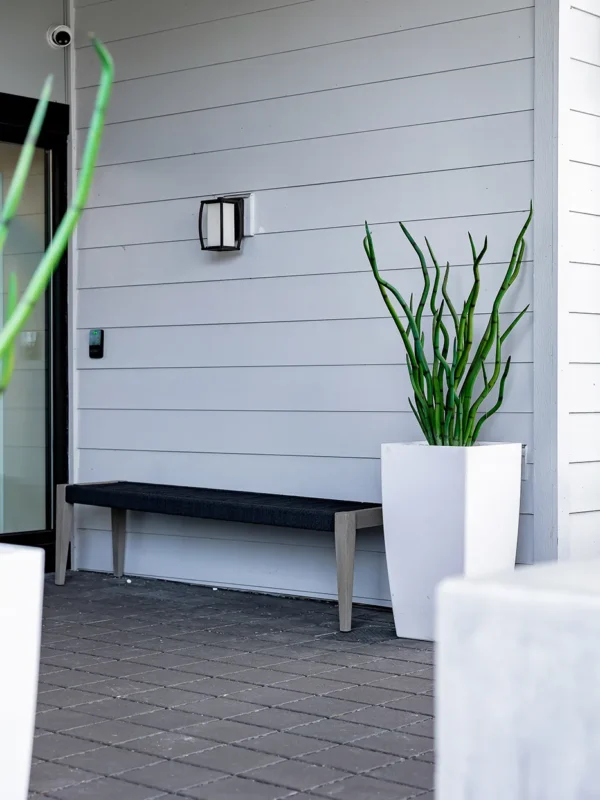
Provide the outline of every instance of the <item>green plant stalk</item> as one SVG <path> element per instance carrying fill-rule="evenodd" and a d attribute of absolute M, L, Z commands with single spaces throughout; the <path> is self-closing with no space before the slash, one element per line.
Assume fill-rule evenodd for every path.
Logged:
<path fill-rule="evenodd" d="M 405 301 L 396 288 L 383 279 L 379 272 L 372 237 L 370 230 L 366 224 L 366 236 L 364 242 L 364 246 L 370 261 L 372 269 L 377 279 L 380 291 L 400 333 L 413 369 L 411 375 L 417 377 L 413 382 L 413 388 L 417 387 L 421 388 L 424 381 L 426 388 L 427 396 L 422 396 L 424 403 L 433 410 L 433 386 L 431 374 L 423 348 L 423 340 L 410 307 Z M 414 340 L 414 349 L 411 344 L 408 332 L 402 323 L 388 295 L 388 290 L 392 293 L 400 304 L 408 321 L 408 326 Z"/>
<path fill-rule="evenodd" d="M 417 254 L 419 259 L 424 280 L 424 287 L 415 318 L 417 326 L 420 330 L 422 316 L 425 308 L 430 287 L 430 279 L 426 261 L 422 252 L 414 240 L 409 232 L 405 227 L 401 221 L 400 225 L 407 239 Z"/>
<path fill-rule="evenodd" d="M 488 379 L 487 373 L 485 367 L 485 357 L 481 363 L 481 371 L 484 381 L 484 387 L 479 396 L 471 406 L 466 423 L 465 439 L 467 444 L 472 443 L 473 435 L 476 423 L 477 412 L 484 401 L 489 395 L 495 386 L 500 376 L 502 367 L 501 358 L 501 342 L 499 312 L 492 312 L 494 318 L 493 327 L 493 335 L 495 339 L 496 345 L 494 368 L 491 378 Z"/>
<path fill-rule="evenodd" d="M 421 429 L 427 440 L 429 440 L 430 436 L 432 435 L 428 425 L 427 419 L 427 415 L 422 413 L 422 411 L 417 409 L 410 398 L 408 398 L 409 404 L 418 422 Z"/>
<path fill-rule="evenodd" d="M 15 363 L 15 355 L 14 346 L 9 346 L 2 361 L 1 384 L 2 389 L 8 386 L 11 379 Z M 9 277 L 9 281 L 6 310 L 6 318 L 9 319 L 14 312 L 18 301 L 18 285 L 16 273 L 11 273 Z"/>
<path fill-rule="evenodd" d="M 483 414 L 476 425 L 474 431 L 471 435 L 471 443 L 476 442 L 484 423 L 495 413 L 499 410 L 504 400 L 505 386 L 510 370 L 511 362 L 511 357 L 509 356 L 506 363 L 505 368 L 500 381 L 498 397 L 494 406 L 488 411 Z"/>
<path fill-rule="evenodd" d="M 473 284 L 459 318 L 448 291 L 450 264 L 446 265 L 443 280 L 438 260 L 429 241 L 425 240 L 435 273 L 432 286 L 425 255 L 404 225 L 399 223 L 402 230 L 418 257 L 423 276 L 424 287 L 415 314 L 412 295 L 408 304 L 397 289 L 382 277 L 378 267 L 372 235 L 367 223 L 364 245 L 377 284 L 388 309 L 401 335 L 407 354 L 407 366 L 414 395 L 409 404 L 428 443 L 432 445 L 455 446 L 470 446 L 476 442 L 486 421 L 498 411 L 503 403 L 511 362 L 510 356 L 503 367 L 503 345 L 529 309 L 523 309 L 502 333 L 500 313 L 503 299 L 520 274 L 525 252 L 525 237 L 531 222 L 533 210 L 531 206 L 529 214 L 516 240 L 509 265 L 495 297 L 486 327 L 473 356 L 475 315 L 481 287 L 480 267 L 488 247 L 487 236 L 479 252 L 471 235 L 469 239 L 473 262 Z M 425 334 L 422 328 L 423 314 L 428 303 L 432 314 L 431 344 L 432 358 L 430 363 L 425 352 Z M 480 415 L 480 409 L 485 400 L 490 397 L 497 385 L 498 389 L 497 399 L 489 410 Z M 494 345 L 493 370 L 488 377 L 486 361 Z M 475 386 L 481 376 L 484 386 L 474 399 Z M 452 335 L 444 321 L 445 311 L 450 315 Z M 404 321 L 391 298 L 399 304 Z"/>
<path fill-rule="evenodd" d="M 441 271 L 432 248 L 426 237 L 425 241 L 434 265 L 436 275 L 433 293 L 431 299 L 431 310 L 435 320 L 436 314 L 436 307 L 435 303 L 437 292 L 441 279 Z M 444 359 L 446 359 L 448 355 L 450 347 L 450 340 L 448 331 L 442 317 L 440 317 L 437 324 L 439 325 L 444 341 L 442 352 Z M 443 284 L 442 285 L 442 297 L 444 297 Z M 444 276 L 444 282 L 447 280 Z"/>
<path fill-rule="evenodd" d="M 91 187 L 114 76 L 114 64 L 109 52 L 99 40 L 92 36 L 92 42 L 101 63 L 101 78 L 89 131 L 85 145 L 79 179 L 74 193 L 73 200 L 33 275 L 21 299 L 11 309 L 6 322 L 0 334 L 0 358 L 10 361 L 15 356 L 11 352 L 14 342 L 36 303 L 45 291 L 52 275 L 60 262 L 85 205 Z M 18 165 L 9 190 L 0 226 L 0 248 L 4 244 L 10 223 L 17 210 L 29 171 L 36 144 L 45 116 L 51 89 L 51 81 L 47 80 L 36 109 Z M 6 388 L 5 376 L 12 371 L 5 368 L 3 363 L 3 381 L 1 391 Z"/>
<path fill-rule="evenodd" d="M 476 414 L 481 403 L 489 394 L 495 385 L 499 375 L 502 339 L 497 349 L 495 369 L 494 374 L 483 394 L 476 403 L 471 406 L 471 400 L 475 384 L 481 369 L 481 364 L 484 363 L 499 332 L 500 320 L 499 316 L 502 300 L 519 275 L 525 251 L 525 244 L 524 239 L 532 218 L 532 205 L 527 219 L 517 238 L 506 274 L 494 301 L 490 319 L 464 381 L 465 406 L 470 409 L 464 421 L 465 428 L 464 435 L 467 444 L 472 444 L 472 436 L 474 429 Z M 525 314 L 526 308 L 521 314 Z"/>
<path fill-rule="evenodd" d="M 442 286 L 442 294 L 453 321 L 454 325 L 455 336 L 458 336 L 459 326 L 460 322 L 457 313 L 449 295 L 447 287 L 450 274 L 450 263 L 447 262 L 445 271 L 444 280 Z"/>
<path fill-rule="evenodd" d="M 455 338 L 453 345 L 453 358 L 452 367 L 448 376 L 448 389 L 445 412 L 444 435 L 444 443 L 447 445 L 451 443 L 453 436 L 453 427 L 456 417 L 456 378 L 457 356 L 457 342 Z"/>
<path fill-rule="evenodd" d="M 482 250 L 478 254 L 471 233 L 468 234 L 473 260 L 473 271 L 474 279 L 473 286 L 463 309 L 463 313 L 459 325 L 459 343 L 461 347 L 461 356 L 457 368 L 457 379 L 461 380 L 469 360 L 470 352 L 473 344 L 474 326 L 474 318 L 475 310 L 479 295 L 481 283 L 480 276 L 480 266 L 488 248 L 488 241 L 486 236 Z"/>

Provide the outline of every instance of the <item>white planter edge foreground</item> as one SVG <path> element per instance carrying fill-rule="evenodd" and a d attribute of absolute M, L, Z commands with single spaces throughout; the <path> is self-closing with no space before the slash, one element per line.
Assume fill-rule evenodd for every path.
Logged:
<path fill-rule="evenodd" d="M 0 545 L 0 787 L 0 797 L 4 800 L 27 800 L 29 787 L 37 699 L 44 578 L 44 551 L 37 548 Z"/>
<path fill-rule="evenodd" d="M 399 637 L 431 641 L 434 637 L 434 609 L 436 586 L 445 578 L 462 575 L 473 577 L 515 569 L 520 505 L 522 444 L 480 443 L 471 447 L 436 447 L 417 442 L 382 444 L 382 487 L 384 530 L 386 557 L 396 632 Z"/>

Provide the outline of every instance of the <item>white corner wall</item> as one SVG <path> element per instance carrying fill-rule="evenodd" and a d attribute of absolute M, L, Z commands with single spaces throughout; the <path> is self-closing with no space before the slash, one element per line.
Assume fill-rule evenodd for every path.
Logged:
<path fill-rule="evenodd" d="M 29 97 L 38 97 L 48 74 L 54 74 L 53 101 L 66 103 L 66 83 L 65 51 L 52 49 L 47 42 L 46 33 L 50 25 L 63 23 L 65 19 L 64 0 L 6 0 L 2 5 L 0 20 L 0 92 Z"/>
<path fill-rule="evenodd" d="M 109 3 L 78 0 L 75 110 L 80 130 L 88 124 L 98 71 L 84 34 L 92 28 L 108 43 L 117 63 L 117 79 L 95 185 L 79 231 L 77 262 L 77 426 L 75 480 L 129 479 L 378 501 L 380 443 L 420 436 L 407 404 L 408 389 L 401 343 L 381 301 L 361 246 L 363 219 L 372 224 L 382 268 L 407 294 L 420 289 L 420 275 L 395 221 L 404 219 L 418 238 L 428 235 L 441 258 L 456 264 L 451 289 L 460 298 L 470 284 L 468 229 L 479 242 L 490 235 L 478 323 L 481 328 L 532 196 L 534 8 L 532 0 L 231 0 L 218 3 L 182 0 L 113 0 Z M 335 596 L 334 542 L 315 534 L 132 515 L 126 563 L 127 573 L 327 597 Z M 242 255 L 212 256 L 199 250 L 196 215 L 202 195 L 256 191 L 258 235 L 245 243 Z M 513 340 L 513 377 L 503 410 L 488 426 L 487 438 L 531 443 L 533 399 L 531 312 Z M 368 603 L 389 601 L 382 536 L 373 531 L 358 538 L 356 598 Z M 86 509 L 80 514 L 75 563 L 83 569 L 110 570 L 109 519 L 101 510 Z M 532 299 L 531 248 L 523 277 L 504 305 L 506 321 Z M 519 560 L 532 560 L 532 486 L 525 481 Z M 89 328 L 106 328 L 105 360 L 91 363 L 86 352 Z"/>
<path fill-rule="evenodd" d="M 569 18 L 570 65 L 569 172 L 570 194 L 569 244 L 569 315 L 570 453 L 570 505 L 569 556 L 576 559 L 600 556 L 600 0 L 573 0 Z"/>

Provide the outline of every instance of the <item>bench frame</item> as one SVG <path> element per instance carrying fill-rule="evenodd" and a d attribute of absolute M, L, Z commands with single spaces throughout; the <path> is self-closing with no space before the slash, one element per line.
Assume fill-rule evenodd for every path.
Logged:
<path fill-rule="evenodd" d="M 340 631 L 347 632 L 351 631 L 354 578 L 354 568 L 357 530 L 381 526 L 383 522 L 381 505 L 370 508 L 347 512 L 335 513 L 335 543 Z M 67 484 L 59 484 L 56 489 L 56 556 L 55 579 L 56 585 L 64 585 L 66 577 L 66 569 L 70 544 L 72 544 L 74 531 L 74 506 L 66 502 L 65 495 Z M 113 567 L 115 576 L 120 578 L 124 576 L 127 509 L 111 508 Z"/>

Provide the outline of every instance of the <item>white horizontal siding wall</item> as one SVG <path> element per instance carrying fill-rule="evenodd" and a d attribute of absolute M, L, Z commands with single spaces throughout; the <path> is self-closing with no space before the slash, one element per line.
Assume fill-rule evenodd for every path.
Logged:
<path fill-rule="evenodd" d="M 81 130 L 89 123 L 98 70 L 83 34 L 92 28 L 108 43 L 117 63 L 117 78 L 96 181 L 79 231 L 76 359 L 78 370 L 77 480 L 133 479 L 372 501 L 380 500 L 379 455 L 381 442 L 419 437 L 407 403 L 408 389 L 401 341 L 383 305 L 361 248 L 364 218 L 372 224 L 382 267 L 407 293 L 419 291 L 421 275 L 396 223 L 403 218 L 419 238 L 428 235 L 442 257 L 456 265 L 450 287 L 459 299 L 470 286 L 468 229 L 480 243 L 490 235 L 477 328 L 481 331 L 533 192 L 533 3 L 526 0 L 228 0 L 224 1 L 80 0 L 77 5 L 76 114 Z M 131 573 L 239 587 L 330 597 L 336 595 L 333 544 L 327 537 L 289 531 L 131 515 L 126 569 Z M 204 195 L 255 191 L 258 232 L 236 256 L 202 253 L 197 240 L 197 210 Z M 514 376 L 503 410 L 488 426 L 488 438 L 532 443 L 532 315 L 531 311 L 513 341 Z M 365 602 L 386 603 L 389 598 L 381 533 L 360 535 L 355 596 Z M 76 565 L 89 569 L 110 569 L 109 517 L 99 510 L 81 511 Z M 503 309 L 506 323 L 532 298 L 531 249 L 523 276 Z M 524 482 L 520 560 L 529 562 L 532 552 L 532 484 Z M 106 328 L 105 360 L 91 362 L 86 354 L 89 328 Z"/>
<path fill-rule="evenodd" d="M 574 0 L 569 18 L 572 55 L 570 67 L 570 90 L 571 104 L 569 133 L 570 167 L 569 283 L 570 427 L 570 557 L 575 558 L 600 557 L 600 0 Z"/>

